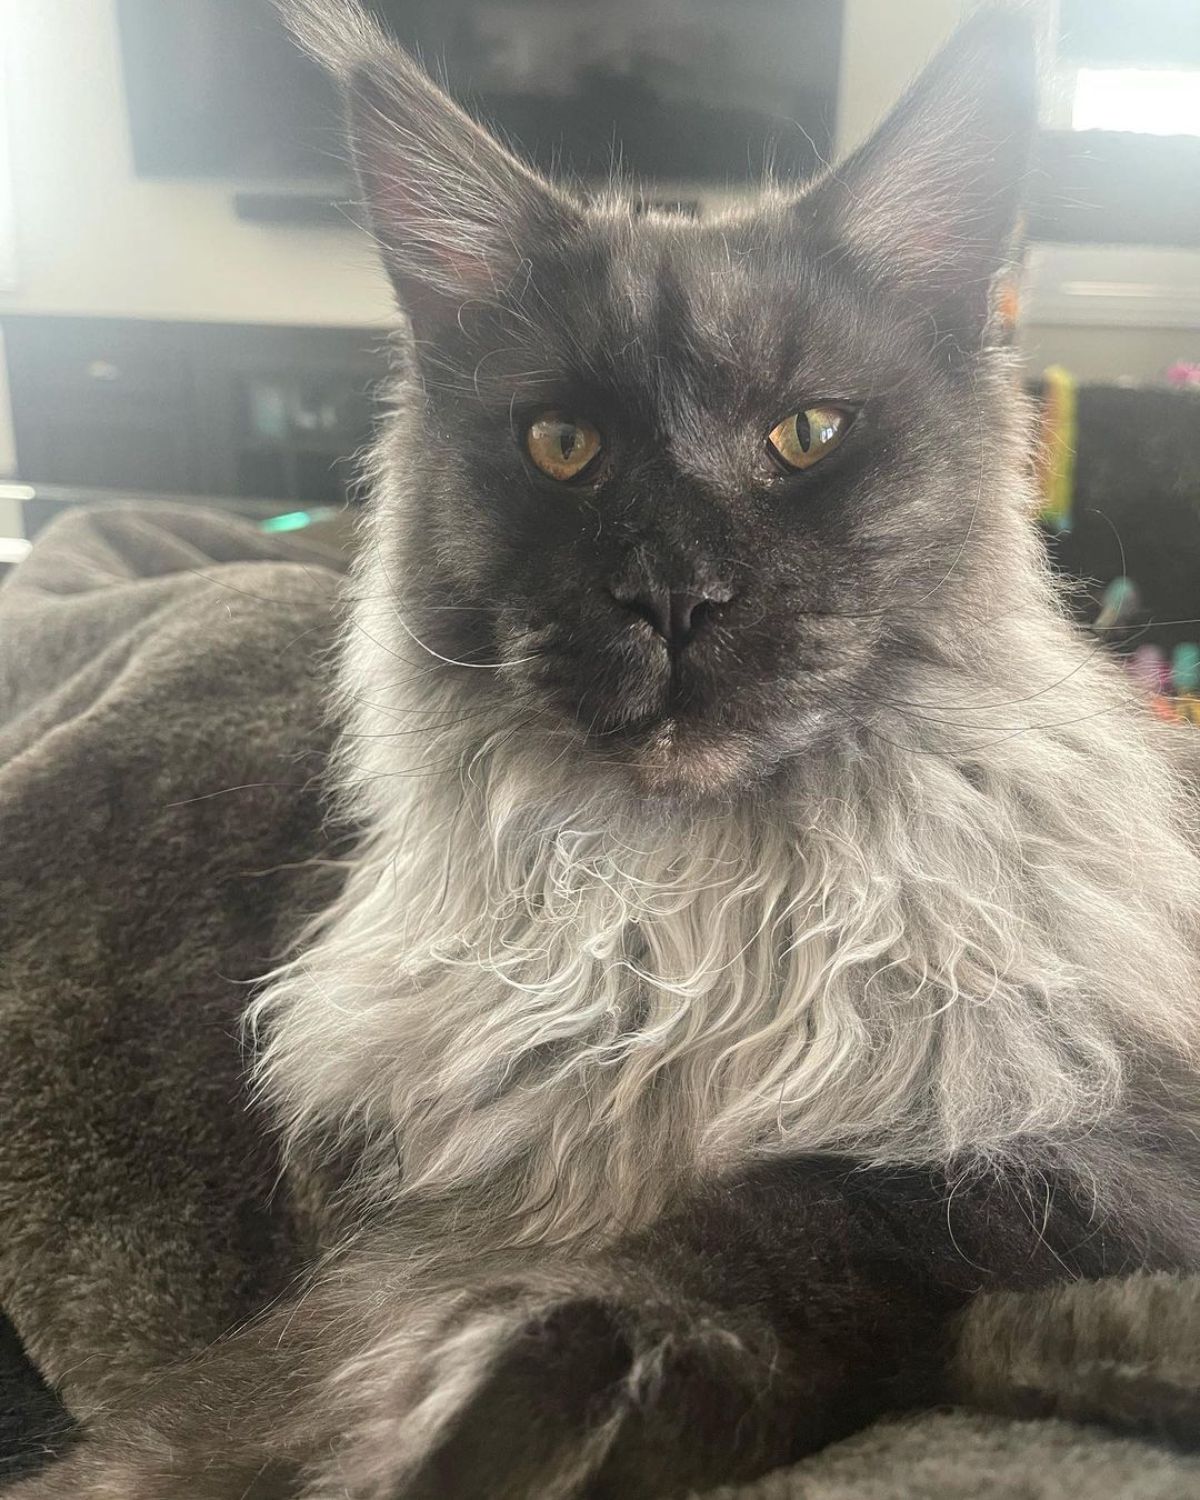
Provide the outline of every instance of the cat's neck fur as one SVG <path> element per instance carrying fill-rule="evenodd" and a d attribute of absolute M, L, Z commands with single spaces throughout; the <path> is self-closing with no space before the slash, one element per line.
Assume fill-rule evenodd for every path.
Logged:
<path fill-rule="evenodd" d="M 1116 673 L 1063 622 L 1030 541 L 1013 567 L 1004 609 L 964 621 L 958 657 L 931 656 L 885 704 L 858 705 L 854 727 L 736 801 L 652 811 L 568 735 L 522 718 L 475 670 L 465 674 L 426 655 L 401 624 L 383 537 L 364 550 L 343 677 L 342 793 L 368 829 L 342 897 L 268 986 L 254 1013 L 265 1042 L 261 1074 L 294 1150 L 351 1150 L 362 1162 L 358 1185 L 373 1200 L 497 1186 L 518 1236 L 547 1239 L 646 1218 L 682 1183 L 758 1154 L 831 1149 L 883 1160 L 1002 1154 L 1014 1140 L 1078 1134 L 1127 1108 L 1129 1060 L 1167 1053 L 1190 1061 L 1197 1049 L 1195 920 L 1200 874 L 1190 841 L 1190 807 Z"/>

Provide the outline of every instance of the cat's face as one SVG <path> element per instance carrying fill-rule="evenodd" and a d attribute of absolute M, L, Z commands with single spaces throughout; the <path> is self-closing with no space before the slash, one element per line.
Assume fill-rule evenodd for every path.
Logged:
<path fill-rule="evenodd" d="M 882 299 L 872 301 L 779 216 L 714 227 L 594 217 L 574 245 L 533 269 L 544 295 L 522 300 L 520 318 L 496 319 L 477 367 L 465 339 L 454 367 L 471 381 L 427 379 L 423 466 L 427 495 L 411 545 L 413 630 L 440 654 L 466 662 L 506 662 L 497 676 L 520 710 L 571 722 L 605 760 L 626 763 L 649 791 L 703 791 L 759 774 L 829 733 L 853 729 L 867 695 L 888 691 L 889 662 L 907 622 L 951 568 L 968 526 L 980 463 L 980 398 L 970 379 L 930 355 L 928 330 Z"/>
<path fill-rule="evenodd" d="M 559 726 L 651 795 L 704 796 L 755 780 L 832 734 L 852 734 L 871 695 L 886 693 L 924 637 L 930 612 L 951 609 L 991 531 L 979 503 L 981 472 L 995 462 L 996 382 L 987 378 L 988 289 L 1011 235 L 1016 186 L 1029 131 L 1028 57 L 1019 28 L 996 21 L 961 38 L 882 132 L 835 177 L 707 224 L 579 203 L 542 184 L 467 122 L 403 59 L 387 56 L 354 73 L 352 88 L 360 165 L 385 255 L 413 324 L 423 398 L 399 461 L 413 495 L 401 600 L 407 628 L 462 678 L 463 694 L 500 693 L 511 705 L 515 733 L 526 720 Z"/>

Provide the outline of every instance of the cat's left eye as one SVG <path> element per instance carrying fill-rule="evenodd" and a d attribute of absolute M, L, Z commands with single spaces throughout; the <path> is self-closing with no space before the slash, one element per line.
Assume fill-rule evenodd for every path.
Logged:
<path fill-rule="evenodd" d="M 769 449 L 788 469 L 798 471 L 809 469 L 828 455 L 842 440 L 850 424 L 850 413 L 842 408 L 830 405 L 821 405 L 805 409 L 786 418 L 772 429 L 767 438 Z"/>
<path fill-rule="evenodd" d="M 532 422 L 526 433 L 526 448 L 530 458 L 540 470 L 556 480 L 564 481 L 579 477 L 600 453 L 602 441 L 596 428 L 586 421 L 571 418 L 557 411 L 543 413 Z"/>

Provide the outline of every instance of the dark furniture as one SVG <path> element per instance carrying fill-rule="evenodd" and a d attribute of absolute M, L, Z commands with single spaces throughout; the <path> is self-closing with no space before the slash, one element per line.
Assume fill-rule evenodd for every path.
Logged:
<path fill-rule="evenodd" d="M 1179 643 L 1200 641 L 1200 392 L 1148 386 L 1084 385 L 1078 389 L 1074 488 L 1069 529 L 1048 540 L 1055 567 L 1085 585 L 1071 600 L 1082 623 L 1095 620 L 1106 585 L 1120 576 L 1135 582 L 1142 607 L 1123 624 L 1104 633 L 1107 643 L 1124 652 L 1146 643 L 1169 653 Z"/>
<path fill-rule="evenodd" d="M 376 389 L 386 370 L 385 332 L 371 329 L 306 328 L 23 316 L 3 318 L 20 480 L 28 483 L 105 489 L 259 497 L 306 503 L 340 503 L 353 488 L 353 456 L 370 437 Z"/>

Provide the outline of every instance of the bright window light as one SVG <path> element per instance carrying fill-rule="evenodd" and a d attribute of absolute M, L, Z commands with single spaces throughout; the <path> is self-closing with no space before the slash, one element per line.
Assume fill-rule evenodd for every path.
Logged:
<path fill-rule="evenodd" d="M 1072 127 L 1078 131 L 1092 129 L 1162 135 L 1200 135 L 1200 71 L 1128 68 L 1124 69 L 1080 69 L 1077 75 L 1073 104 Z"/>

